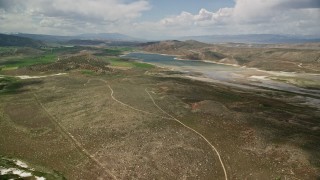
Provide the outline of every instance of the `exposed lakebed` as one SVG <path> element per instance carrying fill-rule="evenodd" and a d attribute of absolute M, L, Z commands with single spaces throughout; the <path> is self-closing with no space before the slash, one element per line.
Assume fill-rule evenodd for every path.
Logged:
<path fill-rule="evenodd" d="M 296 94 L 298 96 L 306 96 L 307 104 L 316 107 L 320 107 L 320 75 L 318 74 L 299 73 L 291 72 L 265 71 L 253 68 L 249 68 L 237 66 L 228 65 L 196 60 L 185 60 L 177 59 L 176 56 L 135 52 L 128 54 L 122 57 L 137 59 L 143 62 L 149 63 L 168 68 L 185 73 L 190 78 L 212 82 L 225 84 L 242 88 L 256 89 L 261 90 L 273 90 Z"/>

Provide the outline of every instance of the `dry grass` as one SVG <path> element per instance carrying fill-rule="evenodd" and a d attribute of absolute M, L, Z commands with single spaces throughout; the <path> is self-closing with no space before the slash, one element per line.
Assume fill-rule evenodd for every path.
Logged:
<path fill-rule="evenodd" d="M 200 179 L 225 178 L 218 159 L 206 142 L 194 133 L 170 119 L 161 118 L 166 115 L 157 108 L 144 90 L 148 88 L 157 104 L 165 111 L 202 134 L 219 149 L 230 179 L 262 179 L 274 179 L 280 177 L 306 179 L 315 179 L 319 174 L 318 161 L 311 161 L 308 157 L 319 157 L 320 148 L 314 143 L 319 142 L 319 131 L 309 131 L 319 123 L 311 120 L 320 114 L 316 111 L 302 106 L 292 105 L 283 100 L 274 99 L 274 96 L 292 96 L 284 93 L 266 92 L 260 95 L 253 92 L 178 78 L 160 77 L 156 75 L 161 69 L 151 69 L 153 76 L 146 75 L 139 67 L 123 71 L 116 71 L 109 74 L 94 76 L 88 76 L 75 72 L 65 76 L 55 76 L 43 78 L 41 83 L 24 86 L 22 92 L 11 95 L 2 95 L 0 105 L 0 153 L 7 156 L 13 156 L 60 172 L 70 179 L 93 179 L 109 177 L 103 169 L 106 169 L 118 179 L 174 179 L 181 178 Z M 69 135 L 73 137 L 88 154 L 96 159 L 101 165 L 100 167 L 79 149 L 70 139 Z M 144 113 L 127 107 L 112 99 L 107 83 L 114 91 L 114 98 L 133 107 L 150 113 Z"/>

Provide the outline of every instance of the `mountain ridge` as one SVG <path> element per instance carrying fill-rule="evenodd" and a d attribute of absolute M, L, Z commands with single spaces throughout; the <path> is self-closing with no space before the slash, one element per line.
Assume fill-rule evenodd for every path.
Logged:
<path fill-rule="evenodd" d="M 320 37 L 313 36 L 291 35 L 269 34 L 241 34 L 239 35 L 213 35 L 191 36 L 184 36 L 177 39 L 182 40 L 194 40 L 206 43 L 245 43 L 264 44 L 270 44 L 291 43 L 299 43 L 316 42 L 320 42 Z"/>
<path fill-rule="evenodd" d="M 14 35 L 0 34 L 0 46 L 17 46 L 34 47 L 39 47 L 45 45 L 42 41 L 36 40 L 30 38 L 17 36 Z"/>
<path fill-rule="evenodd" d="M 141 39 L 122 34 L 118 33 L 91 33 L 75 35 L 65 36 L 57 35 L 37 34 L 20 33 L 16 33 L 14 34 L 9 34 L 12 35 L 20 37 L 29 38 L 46 42 L 64 42 L 77 39 L 82 40 L 104 40 L 123 41 L 144 41 Z"/>

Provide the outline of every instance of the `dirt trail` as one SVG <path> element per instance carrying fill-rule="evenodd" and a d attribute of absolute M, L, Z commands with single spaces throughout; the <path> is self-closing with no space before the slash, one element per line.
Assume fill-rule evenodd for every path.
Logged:
<path fill-rule="evenodd" d="M 223 162 L 220 154 L 216 147 L 213 145 L 211 143 L 207 138 L 197 131 L 190 127 L 186 125 L 176 118 L 162 109 L 155 101 L 152 96 L 146 88 L 145 91 L 155 106 L 167 116 L 169 117 L 167 117 L 150 112 L 139 109 L 136 108 L 121 101 L 114 97 L 114 92 L 112 88 L 106 80 L 100 79 L 90 79 L 83 85 L 85 86 L 91 82 L 93 80 L 101 81 L 105 83 L 108 87 L 110 91 L 110 95 L 113 100 L 122 105 L 133 110 L 143 113 L 156 116 L 165 119 L 169 120 L 173 120 L 177 122 L 186 128 L 190 130 L 198 135 L 204 140 L 205 140 L 208 145 L 212 148 L 213 152 L 217 155 L 224 173 L 225 180 L 228 180 L 228 178 L 224 163 Z M 51 118 L 54 122 L 74 143 L 81 152 L 82 152 L 108 173 L 114 179 L 118 179 L 108 170 L 93 156 L 86 150 L 85 150 L 79 142 L 67 131 L 60 125 L 57 121 L 46 109 L 40 102 L 36 96 L 34 93 L 34 95 L 37 101 L 40 105 Z"/>
<path fill-rule="evenodd" d="M 224 163 L 223 162 L 220 154 L 216 147 L 210 143 L 210 142 L 207 138 L 197 131 L 186 125 L 176 118 L 171 115 L 165 111 L 160 107 L 156 104 L 153 98 L 149 92 L 145 89 L 146 92 L 149 96 L 155 106 L 165 114 L 170 117 L 170 118 L 158 115 L 154 113 L 149 112 L 142 110 L 136 108 L 120 101 L 113 96 L 114 92 L 113 90 L 107 81 L 100 79 L 96 79 L 102 81 L 107 85 L 110 90 L 110 92 L 111 98 L 122 105 L 134 110 L 140 112 L 157 116 L 162 118 L 165 119 L 173 120 L 177 122 L 186 128 L 192 131 L 198 135 L 208 143 L 208 144 L 212 149 L 215 154 L 217 154 L 218 157 L 224 173 L 225 180 L 228 180 L 228 178 Z M 87 83 L 90 82 L 89 79 Z"/>
<path fill-rule="evenodd" d="M 84 85 L 88 84 L 91 80 L 98 80 L 103 82 L 107 85 L 110 90 L 111 94 L 110 94 L 112 99 L 117 102 L 124 106 L 125 106 L 136 111 L 151 115 L 152 115 L 165 119 L 173 119 L 170 117 L 166 117 L 159 115 L 155 113 L 150 112 L 138 109 L 134 107 L 122 102 L 123 101 L 120 101 L 113 96 L 114 92 L 110 85 L 109 85 L 107 81 L 100 79 L 89 79 Z"/>
<path fill-rule="evenodd" d="M 222 160 L 219 152 L 215 146 L 211 144 L 209 140 L 207 138 L 197 131 L 181 122 L 181 121 L 174 117 L 170 114 L 165 111 L 159 106 L 156 103 L 151 95 L 147 90 L 146 88 L 145 90 L 149 96 L 155 106 L 164 113 L 172 118 L 172 120 L 174 120 L 186 128 L 192 131 L 198 135 L 207 142 L 210 147 L 211 145 L 212 150 L 216 153 L 219 159 L 221 165 L 224 172 L 225 180 L 228 180 L 227 172 L 226 171 L 225 166 Z"/>
<path fill-rule="evenodd" d="M 116 180 L 117 180 L 116 176 L 112 174 L 110 170 L 109 170 L 100 162 L 85 149 L 80 142 L 75 139 L 73 135 L 66 130 L 56 119 L 56 118 L 49 113 L 49 112 L 40 101 L 34 92 L 33 95 L 35 98 L 35 99 L 37 102 L 49 117 L 49 118 L 54 124 L 58 126 L 58 127 L 62 132 L 64 134 L 70 139 L 78 150 L 83 154 L 90 159 L 98 166 L 106 172 L 109 176 L 105 176 L 105 178 L 109 179 L 111 177 Z"/>

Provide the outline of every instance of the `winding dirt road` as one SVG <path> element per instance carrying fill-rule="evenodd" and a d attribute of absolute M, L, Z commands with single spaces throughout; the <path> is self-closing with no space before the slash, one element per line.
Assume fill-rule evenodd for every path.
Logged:
<path fill-rule="evenodd" d="M 192 128 L 186 125 L 176 118 L 162 109 L 155 101 L 151 94 L 150 93 L 146 87 L 145 91 L 155 106 L 157 108 L 165 114 L 167 116 L 160 115 L 150 112 L 139 109 L 136 108 L 121 101 L 114 97 L 114 92 L 112 88 L 109 83 L 105 80 L 101 79 L 90 79 L 83 85 L 85 86 L 93 80 L 96 80 L 104 82 L 109 89 L 110 91 L 110 95 L 113 100 L 122 105 L 133 110 L 143 113 L 156 116 L 164 119 L 176 121 L 184 127 L 193 132 L 202 138 L 211 148 L 213 152 L 217 155 L 224 173 L 225 180 L 228 180 L 227 172 L 225 166 L 223 162 L 220 154 L 216 147 L 204 136 L 199 132 Z M 58 122 L 54 116 L 52 116 L 42 103 L 40 101 L 34 92 L 33 94 L 34 97 L 37 102 L 50 118 L 54 124 L 56 124 L 62 132 L 64 134 L 69 138 L 81 153 L 82 153 L 94 162 L 101 168 L 113 179 L 117 180 L 117 177 L 108 169 L 97 159 L 86 150 L 79 141 Z"/>
<path fill-rule="evenodd" d="M 208 144 L 217 155 L 219 159 L 221 165 L 224 172 L 225 180 L 228 180 L 228 178 L 224 163 L 223 162 L 219 152 L 215 146 L 211 144 L 209 140 L 204 136 L 200 133 L 192 128 L 186 125 L 176 118 L 165 111 L 158 105 L 156 103 L 151 95 L 147 90 L 147 87 L 145 90 L 149 96 L 155 106 L 164 113 L 172 118 L 172 120 L 174 120 L 186 128 L 192 131 L 198 135 L 208 143 Z"/>
<path fill-rule="evenodd" d="M 123 102 L 119 100 L 114 97 L 114 92 L 113 90 L 107 81 L 100 79 L 98 80 L 105 82 L 108 87 L 110 90 L 111 94 L 110 94 L 112 99 L 121 104 L 124 106 L 125 106 L 136 111 L 140 112 L 157 116 L 162 118 L 167 119 L 173 120 L 177 122 L 186 128 L 190 130 L 198 135 L 204 140 L 205 140 L 207 144 L 211 147 L 213 151 L 218 157 L 222 168 L 224 173 L 225 180 L 228 180 L 228 177 L 225 166 L 223 162 L 220 154 L 216 147 L 213 145 L 211 143 L 208 139 L 199 132 L 192 128 L 186 125 L 176 118 L 165 111 L 158 105 L 156 103 L 151 95 L 148 91 L 146 87 L 145 91 L 149 96 L 154 105 L 165 114 L 168 116 L 168 117 L 161 116 L 154 113 L 153 113 L 138 109 Z M 168 118 L 169 116 L 171 118 Z"/>

